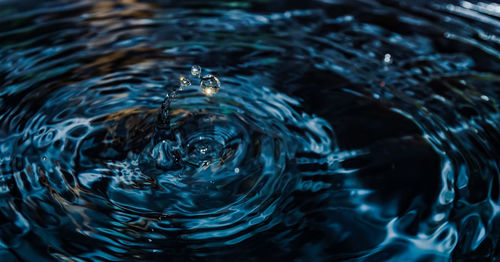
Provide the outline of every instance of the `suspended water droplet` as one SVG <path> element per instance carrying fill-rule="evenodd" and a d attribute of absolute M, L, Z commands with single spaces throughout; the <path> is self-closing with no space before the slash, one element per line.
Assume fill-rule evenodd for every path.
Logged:
<path fill-rule="evenodd" d="M 181 75 L 179 78 L 180 84 L 181 89 L 185 87 L 189 87 L 191 85 L 191 81 L 184 76 Z"/>
<path fill-rule="evenodd" d="M 218 92 L 220 88 L 220 82 L 218 78 L 210 74 L 203 76 L 201 80 L 200 85 L 201 88 L 203 93 L 208 96 L 211 96 Z"/>
<path fill-rule="evenodd" d="M 48 157 L 44 156 L 43 155 L 42 160 L 46 161 L 44 160 L 47 160 L 47 158 Z"/>
<path fill-rule="evenodd" d="M 202 69 L 201 68 L 199 65 L 193 65 L 191 69 L 191 74 L 195 76 L 200 77 Z"/>
<path fill-rule="evenodd" d="M 387 64 L 391 64 L 393 60 L 392 61 L 392 57 L 391 54 L 387 53 L 384 55 L 383 63 L 387 65 Z"/>

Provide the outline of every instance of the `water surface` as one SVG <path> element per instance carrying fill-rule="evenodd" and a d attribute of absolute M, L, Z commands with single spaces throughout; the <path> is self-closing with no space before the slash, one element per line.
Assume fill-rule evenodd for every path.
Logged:
<path fill-rule="evenodd" d="M 337 0 L 306 1 L 0 1 L 0 254 L 4 261 L 340 261 L 491 261 L 500 257 L 500 179 L 500 5 L 494 3 L 457 1 L 347 1 Z M 221 87 L 215 95 L 203 93 L 197 77 L 190 75 L 191 65 L 201 65 L 202 75 L 211 74 L 220 79 Z M 189 76 L 193 84 L 178 91 L 180 75 Z"/>

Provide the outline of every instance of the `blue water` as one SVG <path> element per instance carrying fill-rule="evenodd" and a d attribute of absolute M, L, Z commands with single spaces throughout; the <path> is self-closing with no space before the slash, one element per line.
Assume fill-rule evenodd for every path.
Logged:
<path fill-rule="evenodd" d="M 127 1 L 12 1 L 0 1 L 0 261 L 496 261 L 500 259 L 500 5 L 492 2 L 460 1 L 325 0 L 315 1 Z M 192 65 L 200 65 L 201 75 L 191 75 Z"/>

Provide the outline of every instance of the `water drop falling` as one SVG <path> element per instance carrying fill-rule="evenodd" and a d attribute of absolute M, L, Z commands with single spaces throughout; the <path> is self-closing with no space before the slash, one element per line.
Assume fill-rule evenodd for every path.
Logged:
<path fill-rule="evenodd" d="M 202 69 L 201 68 L 199 65 L 193 65 L 191 69 L 191 74 L 195 76 L 200 77 Z"/>
<path fill-rule="evenodd" d="M 218 78 L 210 74 L 203 76 L 201 80 L 200 85 L 201 88 L 203 93 L 208 96 L 211 96 L 218 92 L 220 88 L 220 82 Z"/>
<path fill-rule="evenodd" d="M 182 74 L 179 78 L 180 83 L 180 87 L 181 89 L 185 87 L 189 87 L 191 85 L 191 81 L 184 76 Z"/>
<path fill-rule="evenodd" d="M 384 56 L 384 57 L 383 61 L 385 65 L 391 64 L 392 62 L 392 58 L 391 54 L 387 53 Z"/>

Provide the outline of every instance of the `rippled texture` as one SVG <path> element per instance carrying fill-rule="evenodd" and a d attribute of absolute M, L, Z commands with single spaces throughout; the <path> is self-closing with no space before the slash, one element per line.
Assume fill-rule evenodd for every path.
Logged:
<path fill-rule="evenodd" d="M 500 257 L 500 198 L 499 194 L 500 154 L 500 5 L 486 2 L 324 0 L 320 1 L 1 1 L 0 8 L 0 253 L 3 261 L 184 261 L 188 260 L 367 261 L 490 261 Z M 203 93 L 198 83 L 178 91 L 167 110 L 162 100 L 179 86 L 179 75 L 190 75 L 192 65 L 202 65 L 202 75 L 211 74 L 220 78 L 221 88 L 212 97 Z M 159 121 L 163 112 L 169 121 Z"/>

